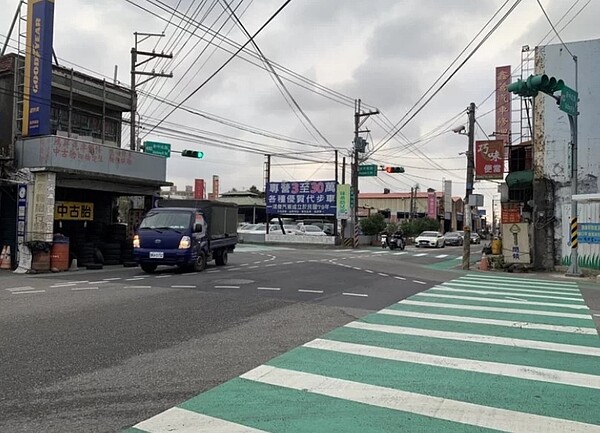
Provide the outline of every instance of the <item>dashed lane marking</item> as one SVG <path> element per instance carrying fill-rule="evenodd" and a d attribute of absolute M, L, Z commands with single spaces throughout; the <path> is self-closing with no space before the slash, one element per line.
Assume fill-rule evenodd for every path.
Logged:
<path fill-rule="evenodd" d="M 369 270 L 365 270 L 365 272 L 373 274 L 374 272 L 375 271 Z"/>
<path fill-rule="evenodd" d="M 405 255 L 409 253 L 407 252 L 395 252 L 397 253 L 393 253 L 393 255 L 399 256 L 401 255 Z"/>
<path fill-rule="evenodd" d="M 424 285 L 428 283 L 422 281 L 416 280 L 412 280 L 413 283 Z"/>
<path fill-rule="evenodd" d="M 138 285 L 136 286 L 124 286 L 124 289 L 149 289 L 152 287 L 148 285 Z"/>
<path fill-rule="evenodd" d="M 158 276 L 154 277 L 156 278 L 169 278 L 173 276 L 174 275 L 160 275 Z"/>
<path fill-rule="evenodd" d="M 190 288 L 195 288 L 198 286 L 192 285 L 172 285 L 171 288 L 183 288 L 181 289 Z"/>
<path fill-rule="evenodd" d="M 91 281 L 93 282 L 88 282 L 88 284 L 107 284 L 111 282 L 109 281 Z"/>
<path fill-rule="evenodd" d="M 229 271 L 237 271 L 243 269 L 239 267 L 235 268 L 231 268 L 227 270 Z"/>
<path fill-rule="evenodd" d="M 55 284 L 50 286 L 50 288 L 54 288 L 71 287 L 77 285 L 76 283 L 64 283 L 60 284 Z"/>
<path fill-rule="evenodd" d="M 29 294 L 40 293 L 44 293 L 47 291 L 45 290 L 30 290 L 26 291 L 12 291 L 11 294 Z"/>
<path fill-rule="evenodd" d="M 282 290 L 280 288 L 266 287 L 257 287 L 257 290 L 270 291 L 278 291 Z"/>
<path fill-rule="evenodd" d="M 238 289 L 241 287 L 238 285 L 216 285 L 218 286 L 213 286 L 217 289 Z"/>
<path fill-rule="evenodd" d="M 449 256 L 448 254 L 442 254 L 440 255 L 434 257 L 436 258 L 445 258 Z"/>
<path fill-rule="evenodd" d="M 104 278 L 103 281 L 115 281 L 123 279 L 119 277 L 114 277 L 112 278 Z"/>
<path fill-rule="evenodd" d="M 363 270 L 361 268 L 357 267 L 346 266 L 346 267 L 350 267 L 355 270 L 359 270 L 357 271 Z"/>
<path fill-rule="evenodd" d="M 400 280 L 405 281 L 406 279 L 407 278 L 396 276 L 393 278 Z"/>
<path fill-rule="evenodd" d="M 384 273 L 379 273 L 377 274 L 383 277 L 389 277 L 389 275 Z"/>
<path fill-rule="evenodd" d="M 219 270 L 211 270 L 206 272 L 208 273 L 206 274 L 210 274 L 222 272 Z"/>
<path fill-rule="evenodd" d="M 5 289 L 5 290 L 13 292 L 14 291 L 21 291 L 34 290 L 34 288 L 30 286 L 25 286 L 21 287 L 9 288 Z"/>
<path fill-rule="evenodd" d="M 139 281 L 144 279 L 145 278 L 138 277 L 136 278 L 131 278 L 124 280 L 127 281 Z"/>
<path fill-rule="evenodd" d="M 97 290 L 100 288 L 96 287 L 79 287 L 77 288 L 73 288 L 70 290 L 75 291 L 84 291 L 93 290 Z"/>
<path fill-rule="evenodd" d="M 298 292 L 305 293 L 321 294 L 325 293 L 321 290 L 315 290 L 303 289 L 299 289 Z"/>
<path fill-rule="evenodd" d="M 414 254 L 413 257 L 421 257 L 426 256 L 429 254 L 427 253 L 417 253 L 419 254 Z"/>
<path fill-rule="evenodd" d="M 368 297 L 368 294 L 355 293 L 349 292 L 343 292 L 342 295 L 345 296 L 362 297 Z"/>

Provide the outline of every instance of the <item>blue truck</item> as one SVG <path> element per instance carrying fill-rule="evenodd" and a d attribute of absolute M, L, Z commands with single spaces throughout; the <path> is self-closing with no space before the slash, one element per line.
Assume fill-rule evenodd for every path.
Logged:
<path fill-rule="evenodd" d="M 237 205 L 218 201 L 198 200 L 160 200 L 158 207 L 151 209 L 144 217 L 133 240 L 133 253 L 135 262 L 147 273 L 152 273 L 161 265 L 176 266 L 184 270 L 203 271 L 209 262 L 214 260 L 217 266 L 223 266 L 227 264 L 229 253 L 233 252 L 238 241 L 237 228 Z"/>

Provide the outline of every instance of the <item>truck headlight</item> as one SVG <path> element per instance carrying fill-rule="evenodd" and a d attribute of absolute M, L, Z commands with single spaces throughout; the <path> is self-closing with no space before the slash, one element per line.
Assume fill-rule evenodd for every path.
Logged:
<path fill-rule="evenodd" d="M 140 248 L 140 240 L 139 235 L 135 235 L 133 238 L 133 248 Z"/>
<path fill-rule="evenodd" d="M 189 249 L 191 246 L 191 238 L 188 236 L 183 236 L 180 241 L 179 248 L 180 249 Z"/>

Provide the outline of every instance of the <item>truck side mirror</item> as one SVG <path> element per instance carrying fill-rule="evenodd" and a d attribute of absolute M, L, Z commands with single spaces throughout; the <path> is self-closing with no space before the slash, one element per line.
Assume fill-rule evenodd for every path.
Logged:
<path fill-rule="evenodd" d="M 203 230 L 202 225 L 203 224 L 197 223 L 194 226 L 194 232 L 197 233 L 202 233 Z"/>

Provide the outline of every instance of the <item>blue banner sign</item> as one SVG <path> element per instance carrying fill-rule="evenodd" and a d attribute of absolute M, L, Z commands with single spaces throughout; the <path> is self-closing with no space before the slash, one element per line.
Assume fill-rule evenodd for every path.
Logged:
<path fill-rule="evenodd" d="M 306 181 L 304 182 L 271 182 L 267 184 L 266 195 L 267 214 L 290 215 L 336 215 L 336 197 L 337 183 L 334 181 Z"/>
<path fill-rule="evenodd" d="M 23 118 L 22 135 L 25 136 L 50 135 L 52 65 L 53 47 L 54 0 L 30 0 L 28 3 L 24 90 Z"/>
<path fill-rule="evenodd" d="M 578 242 L 582 244 L 600 244 L 600 223 L 580 223 L 578 230 Z"/>

